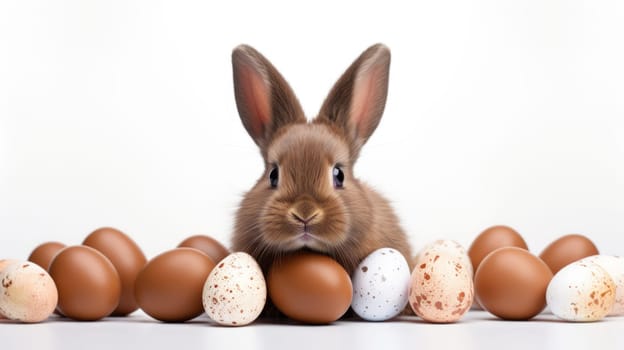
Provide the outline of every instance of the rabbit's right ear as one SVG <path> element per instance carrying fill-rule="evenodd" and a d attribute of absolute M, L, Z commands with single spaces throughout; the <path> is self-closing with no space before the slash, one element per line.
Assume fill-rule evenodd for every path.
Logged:
<path fill-rule="evenodd" d="M 261 149 L 265 156 L 265 150 L 275 132 L 284 125 L 306 121 L 303 111 L 297 99 L 289 85 L 281 75 L 266 58 L 253 48 L 246 45 L 239 45 L 232 53 L 233 74 L 236 103 L 242 123 L 254 141 Z"/>
<path fill-rule="evenodd" d="M 378 125 L 382 116 L 387 97 L 390 61 L 390 50 L 382 44 L 376 44 L 364 51 L 352 64 L 335 84 L 325 101 L 316 120 L 320 122 L 327 122 L 334 125 L 343 130 L 351 144 L 352 154 L 356 159 L 361 148 L 372 134 Z"/>

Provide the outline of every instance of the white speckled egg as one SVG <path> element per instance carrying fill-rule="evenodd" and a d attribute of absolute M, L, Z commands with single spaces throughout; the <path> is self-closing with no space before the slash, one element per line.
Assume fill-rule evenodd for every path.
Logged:
<path fill-rule="evenodd" d="M 619 316 L 624 315 L 624 258 L 622 257 L 603 255 L 594 255 L 580 260 L 581 262 L 586 261 L 595 263 L 602 267 L 610 276 L 614 281 L 616 288 L 615 300 L 614 305 L 611 311 L 608 315 L 611 316 Z"/>
<path fill-rule="evenodd" d="M 220 325 L 237 326 L 247 325 L 252 322 L 259 316 L 265 305 L 267 293 L 265 279 L 257 262 L 249 255 L 243 252 L 237 252 L 229 255 L 218 263 L 207 278 L 203 291 L 203 306 L 209 317 Z"/>
<path fill-rule="evenodd" d="M 406 260 L 402 254 L 393 248 L 382 248 L 373 252 L 363 260 L 353 274 L 352 279 L 353 289 L 352 308 L 361 318 L 371 321 L 382 321 L 390 319 L 401 313 L 407 304 L 408 298 L 408 290 L 410 278 L 410 271 Z"/>
<path fill-rule="evenodd" d="M 549 284 L 546 293 L 547 304 L 554 315 L 564 320 L 581 322 L 596 321 L 605 317 L 611 310 L 615 300 L 616 288 L 613 280 L 605 270 L 597 264 L 587 261 L 577 261 L 566 266 L 556 273 Z"/>
<path fill-rule="evenodd" d="M 457 242 L 448 240 L 440 240 L 429 245 L 419 254 L 412 274 L 409 295 L 409 301 L 412 308 L 417 315 L 430 322 L 445 323 L 458 321 L 472 306 L 474 291 L 471 266 L 466 251 Z"/>
<path fill-rule="evenodd" d="M 58 296 L 56 285 L 48 273 L 41 267 L 31 262 L 22 262 L 18 261 L 5 266 L 0 273 L 0 313 L 5 317 L 10 319 L 28 323 L 40 322 L 48 318 L 53 312 L 57 306 Z"/>

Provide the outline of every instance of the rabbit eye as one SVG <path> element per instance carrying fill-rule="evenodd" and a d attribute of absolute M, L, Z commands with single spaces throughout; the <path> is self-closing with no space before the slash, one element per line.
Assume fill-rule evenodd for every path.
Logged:
<path fill-rule="evenodd" d="M 270 185 L 272 188 L 276 188 L 278 184 L 279 175 L 278 168 L 277 166 L 274 166 L 269 175 Z"/>
<path fill-rule="evenodd" d="M 342 169 L 341 169 L 337 166 L 335 166 L 332 171 L 333 177 L 334 187 L 337 188 L 341 188 L 343 187 L 344 177 L 344 173 Z"/>

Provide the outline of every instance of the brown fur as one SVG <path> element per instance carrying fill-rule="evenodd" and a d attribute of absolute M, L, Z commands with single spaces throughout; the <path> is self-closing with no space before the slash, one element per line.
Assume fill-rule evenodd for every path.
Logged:
<path fill-rule="evenodd" d="M 240 46 L 233 51 L 234 80 L 237 105 L 243 125 L 260 148 L 265 164 L 265 171 L 255 185 L 245 196 L 237 213 L 232 245 L 232 250 L 248 252 L 257 259 L 265 273 L 273 263 L 285 254 L 301 249 L 308 249 L 333 257 L 351 274 L 361 260 L 378 248 L 391 247 L 400 251 L 411 264 L 411 249 L 397 218 L 387 200 L 353 176 L 353 168 L 361 148 L 376 128 L 383 112 L 387 93 L 390 53 L 383 45 L 375 45 L 364 52 L 340 78 L 325 101 L 317 118 L 308 123 L 294 94 L 286 82 L 268 60 L 250 46 Z M 332 170 L 338 164 L 344 172 L 344 188 L 334 188 Z M 276 188 L 270 187 L 269 174 L 275 165 L 279 170 L 279 182 Z M 301 237 L 305 231 L 314 237 L 306 240 Z M 310 219 L 305 225 L 294 216 Z"/>

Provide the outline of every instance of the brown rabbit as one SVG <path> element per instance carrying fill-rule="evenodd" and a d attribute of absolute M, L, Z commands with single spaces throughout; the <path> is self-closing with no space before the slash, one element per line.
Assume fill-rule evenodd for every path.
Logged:
<path fill-rule="evenodd" d="M 328 255 L 340 263 L 350 274 L 365 257 L 378 248 L 391 247 L 401 252 L 410 262 L 412 254 L 407 238 L 387 200 L 354 177 L 353 169 L 361 148 L 379 124 L 387 96 L 390 53 L 387 47 L 377 44 L 364 51 L 335 84 L 316 118 L 308 122 L 298 101 L 288 84 L 268 60 L 252 47 L 241 45 L 233 51 L 232 58 L 236 103 L 244 127 L 258 146 L 264 159 L 265 169 L 257 183 L 245 196 L 237 213 L 232 247 L 233 251 L 244 251 L 256 258 L 265 274 L 273 261 L 290 252 L 305 249 Z"/>

